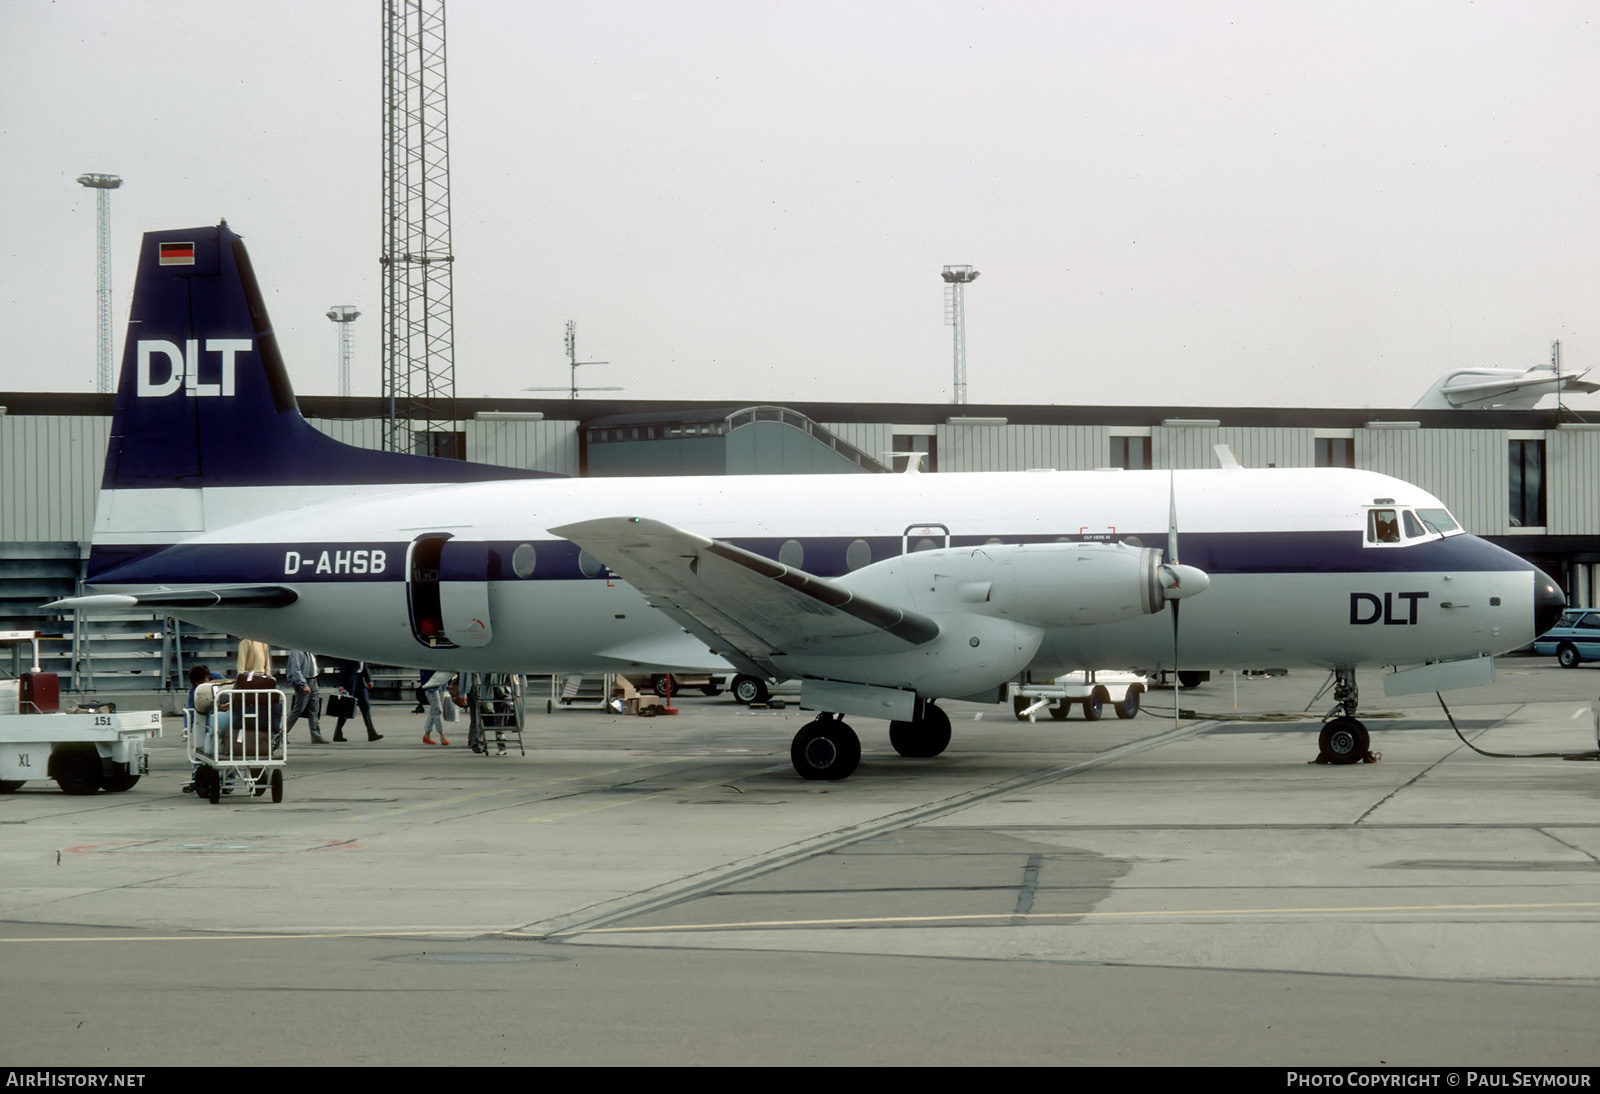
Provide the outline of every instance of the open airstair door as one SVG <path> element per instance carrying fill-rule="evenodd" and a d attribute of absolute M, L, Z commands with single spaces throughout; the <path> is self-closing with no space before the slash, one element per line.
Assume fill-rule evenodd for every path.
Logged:
<path fill-rule="evenodd" d="M 409 612 L 413 634 L 419 643 L 432 649 L 476 648 L 488 645 L 493 638 L 488 596 L 491 558 L 488 543 L 458 540 L 450 533 L 426 533 L 413 541 L 408 552 L 407 580 Z"/>

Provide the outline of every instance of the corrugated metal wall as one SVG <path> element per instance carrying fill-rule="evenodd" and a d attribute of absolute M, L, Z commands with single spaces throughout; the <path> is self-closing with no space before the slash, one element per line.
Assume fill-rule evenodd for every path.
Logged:
<path fill-rule="evenodd" d="M 14 542 L 86 540 L 93 523 L 95 501 L 108 445 L 110 418 L 47 415 L 33 416 L 0 415 L 0 540 Z"/>
<path fill-rule="evenodd" d="M 92 526 L 94 503 L 109 433 L 109 417 L 16 414 L 0 417 L 0 542 L 87 540 Z M 1501 429 L 1354 429 L 1355 464 L 1415 483 L 1440 497 L 1469 531 L 1485 535 L 1516 534 L 1508 520 L 1508 431 Z M 989 471 L 1043 468 L 1078 470 L 1107 466 L 1115 423 L 1096 425 L 939 425 L 934 428 L 940 471 Z M 1206 468 L 1218 466 L 1214 445 L 1228 443 L 1244 466 L 1312 466 L 1315 460 L 1315 429 L 1308 427 L 1153 427 L 1149 429 L 1152 467 Z M 1532 435 L 1546 438 L 1548 535 L 1600 535 L 1600 432 L 1552 429 Z M 578 424 L 570 421 L 485 421 L 464 422 L 469 460 L 572 474 L 578 473 Z M 880 455 L 893 449 L 893 423 L 826 423 L 828 428 L 869 454 Z M 315 419 L 313 424 L 336 439 L 364 447 L 381 447 L 382 423 L 379 419 Z"/>
<path fill-rule="evenodd" d="M 1490 429 L 1437 430 L 1408 429 L 1356 429 L 1354 449 L 1356 466 L 1403 478 L 1439 497 L 1468 531 L 1483 535 L 1503 535 L 1513 531 L 1509 523 L 1509 461 L 1506 431 Z M 1593 489 L 1600 479 L 1591 469 L 1589 480 Z"/>
<path fill-rule="evenodd" d="M 1108 466 L 1110 430 L 1105 426 L 1010 425 L 1005 426 L 945 424 L 937 427 L 936 434 L 940 471 L 1002 471 L 1035 469 L 1082 470 Z"/>
<path fill-rule="evenodd" d="M 569 421 L 525 420 L 473 420 L 462 423 L 466 438 L 466 458 L 471 461 L 525 469 L 541 470 L 573 475 L 579 472 L 578 423 Z M 380 419 L 320 419 L 308 419 L 316 428 L 345 443 L 371 449 L 382 449 L 384 422 Z"/>
<path fill-rule="evenodd" d="M 541 470 L 576 476 L 579 472 L 579 441 L 577 423 L 572 421 L 485 420 L 466 422 L 466 458 L 471 461 L 524 469 Z"/>
<path fill-rule="evenodd" d="M 1548 532 L 1553 535 L 1594 534 L 1600 529 L 1600 432 L 1556 430 L 1547 435 L 1547 469 L 1550 478 Z"/>

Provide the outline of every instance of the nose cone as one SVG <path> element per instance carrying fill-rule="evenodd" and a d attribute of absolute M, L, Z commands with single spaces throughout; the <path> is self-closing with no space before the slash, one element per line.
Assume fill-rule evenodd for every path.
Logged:
<path fill-rule="evenodd" d="M 1566 599 L 1558 583 L 1542 571 L 1535 569 L 1534 574 L 1535 584 L 1534 607 L 1535 636 L 1542 635 L 1549 630 L 1557 623 L 1566 607 Z"/>

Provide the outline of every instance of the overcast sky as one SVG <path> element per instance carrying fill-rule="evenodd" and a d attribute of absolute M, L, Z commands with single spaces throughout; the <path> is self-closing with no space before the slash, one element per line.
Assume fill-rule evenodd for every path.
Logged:
<path fill-rule="evenodd" d="M 1600 8 L 1585 2 L 1019 2 L 799 2 L 450 0 L 448 42 L 457 394 L 505 396 L 566 383 L 563 323 L 576 321 L 585 382 L 623 387 L 614 397 L 939 402 L 951 399 L 951 330 L 943 324 L 942 265 L 971 262 L 982 274 L 967 294 L 970 402 L 1407 407 L 1447 368 L 1538 364 L 1559 338 L 1566 370 L 1600 365 Z M 229 221 L 248 241 L 297 391 L 336 392 L 337 341 L 328 306 L 357 305 L 355 393 L 379 393 L 382 68 L 381 0 L 5 0 L 0 5 L 0 303 L 7 333 L 0 355 L 0 391 L 95 389 L 95 196 L 73 180 L 87 170 L 123 176 L 111 203 L 117 361 L 141 232 Z"/>

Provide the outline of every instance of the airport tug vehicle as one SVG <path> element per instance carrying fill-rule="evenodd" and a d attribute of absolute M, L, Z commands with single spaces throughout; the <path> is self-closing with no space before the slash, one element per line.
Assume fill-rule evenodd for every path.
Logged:
<path fill-rule="evenodd" d="M 116 713 L 113 705 L 70 712 L 61 712 L 59 679 L 56 673 L 40 671 L 38 631 L 0 631 L 0 793 L 13 793 L 29 781 L 51 779 L 68 795 L 89 795 L 97 791 L 122 792 L 132 788 L 149 769 L 145 741 L 162 734 L 160 710 Z M 22 670 L 24 652 L 30 654 L 29 669 Z M 8 649 L 10 665 L 3 663 Z"/>

